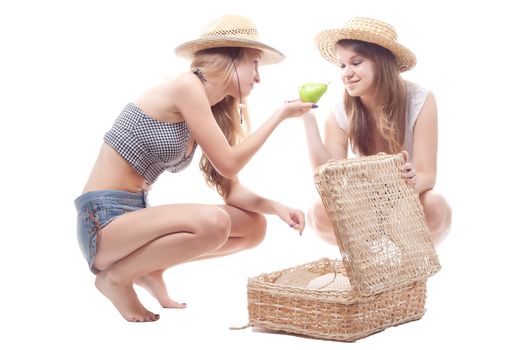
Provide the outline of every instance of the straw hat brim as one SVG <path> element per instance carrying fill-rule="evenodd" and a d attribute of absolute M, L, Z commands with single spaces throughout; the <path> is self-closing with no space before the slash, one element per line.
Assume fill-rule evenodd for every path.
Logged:
<path fill-rule="evenodd" d="M 241 38 L 219 37 L 214 37 L 212 38 L 202 38 L 190 41 L 180 45 L 175 50 L 176 55 L 184 58 L 191 59 L 197 52 L 205 49 L 223 47 L 237 47 L 258 49 L 262 51 L 261 60 L 261 64 L 267 65 L 281 62 L 285 58 L 284 54 L 274 48 L 260 42 L 248 39 Z"/>
<path fill-rule="evenodd" d="M 338 41 L 346 39 L 363 41 L 376 44 L 389 50 L 394 54 L 398 67 L 401 72 L 407 71 L 414 67 L 417 61 L 415 55 L 407 48 L 395 41 L 390 40 L 382 36 L 364 30 L 353 28 L 344 28 L 342 29 L 335 29 L 325 30 L 317 34 L 315 38 L 315 42 L 322 57 L 335 64 L 338 64 L 335 51 L 335 46 Z"/>

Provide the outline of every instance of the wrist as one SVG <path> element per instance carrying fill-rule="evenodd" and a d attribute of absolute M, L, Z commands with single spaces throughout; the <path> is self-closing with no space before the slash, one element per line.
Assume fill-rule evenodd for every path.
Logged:
<path fill-rule="evenodd" d="M 314 114 L 310 111 L 306 113 L 302 116 L 302 118 L 305 124 L 308 123 L 316 123 L 316 118 L 315 114 Z"/>
<path fill-rule="evenodd" d="M 280 212 L 284 206 L 284 205 L 278 202 L 271 200 L 269 202 L 269 207 L 271 211 L 271 214 L 275 214 L 274 215 Z"/>
<path fill-rule="evenodd" d="M 284 108 L 282 106 L 275 111 L 273 117 L 274 115 L 275 119 L 277 122 L 278 123 L 282 122 L 285 118 L 286 120 L 286 116 L 284 112 Z"/>

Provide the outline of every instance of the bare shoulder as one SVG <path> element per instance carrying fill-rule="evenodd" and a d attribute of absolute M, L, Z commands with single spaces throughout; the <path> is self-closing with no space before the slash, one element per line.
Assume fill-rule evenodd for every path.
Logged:
<path fill-rule="evenodd" d="M 180 74 L 173 79 L 174 84 L 188 87 L 189 86 L 202 86 L 202 82 L 200 80 L 196 75 L 191 72 L 187 71 L 189 72 L 184 72 Z"/>
<path fill-rule="evenodd" d="M 197 76 L 190 72 L 184 72 L 164 83 L 161 89 L 165 90 L 160 94 L 167 97 L 167 102 L 169 106 L 169 110 L 175 113 L 182 113 L 186 106 L 208 105 L 208 101 L 204 87 L 204 86 Z"/>
<path fill-rule="evenodd" d="M 190 72 L 184 72 L 167 82 L 166 87 L 168 89 L 173 93 L 182 94 L 189 96 L 195 93 L 201 92 L 204 93 L 204 87 L 202 83 L 197 76 Z"/>
<path fill-rule="evenodd" d="M 145 113 L 163 122 L 179 122 L 184 119 L 181 113 L 181 109 L 188 104 L 207 104 L 207 99 L 202 82 L 195 75 L 190 72 L 185 72 L 177 76 L 168 79 L 143 93 L 135 102 Z"/>
<path fill-rule="evenodd" d="M 437 129 L 437 107 L 435 97 L 433 93 L 429 91 L 418 117 L 415 122 L 414 131 L 414 135 L 429 132 L 434 133 Z"/>
<path fill-rule="evenodd" d="M 325 121 L 325 125 L 337 126 L 338 127 L 339 125 L 336 120 L 335 113 L 331 110 L 326 114 Z"/>
<path fill-rule="evenodd" d="M 425 102 L 425 104 L 431 104 L 435 105 L 436 103 L 436 99 L 434 94 L 431 89 L 430 91 L 429 89 Z"/>
<path fill-rule="evenodd" d="M 430 115 L 433 117 L 437 117 L 437 106 L 435 97 L 432 91 L 428 91 L 428 93 L 424 102 L 420 113 L 420 117 Z"/>
<path fill-rule="evenodd" d="M 346 141 L 347 135 L 344 129 L 342 129 L 336 119 L 335 114 L 333 111 L 329 111 L 325 119 L 325 124 L 326 132 L 330 132 L 333 136 L 337 136 L 340 141 L 342 139 Z"/>
<path fill-rule="evenodd" d="M 327 116 L 325 122 L 325 132 L 324 143 L 331 158 L 338 159 L 345 159 L 348 155 L 348 137 L 346 133 L 340 126 L 336 120 L 334 112 L 330 111 Z"/>
<path fill-rule="evenodd" d="M 146 92 L 145 95 L 151 94 L 156 95 L 162 95 L 170 98 L 171 101 L 176 101 L 181 94 L 185 98 L 200 93 L 198 92 L 204 93 L 204 87 L 201 81 L 195 75 L 190 72 L 185 72 L 178 75 L 165 80 Z"/>

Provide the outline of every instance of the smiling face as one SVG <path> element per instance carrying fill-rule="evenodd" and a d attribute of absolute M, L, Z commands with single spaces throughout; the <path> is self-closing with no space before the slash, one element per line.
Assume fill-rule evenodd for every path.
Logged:
<path fill-rule="evenodd" d="M 375 81 L 376 75 L 374 62 L 370 59 L 359 53 L 350 45 L 342 43 L 338 43 L 335 48 L 337 60 L 341 69 L 341 78 L 344 84 L 346 90 L 351 97 L 366 97 L 373 96 L 375 87 Z"/>
<path fill-rule="evenodd" d="M 230 94 L 235 97 L 239 98 L 239 88 L 243 98 L 248 96 L 251 92 L 256 83 L 260 83 L 259 67 L 261 59 L 261 51 L 254 49 L 243 49 L 243 54 L 241 59 L 236 62 L 236 74 L 234 70 L 229 86 Z M 239 80 L 237 82 L 237 75 Z"/>

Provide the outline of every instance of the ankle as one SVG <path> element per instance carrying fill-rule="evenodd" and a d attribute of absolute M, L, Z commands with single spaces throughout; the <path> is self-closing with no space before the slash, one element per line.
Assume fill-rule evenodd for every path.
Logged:
<path fill-rule="evenodd" d="M 110 283 L 116 285 L 128 286 L 132 286 L 133 284 L 133 278 L 128 278 L 122 274 L 115 271 L 111 269 L 108 269 L 99 273 L 96 277 L 104 279 Z"/>

